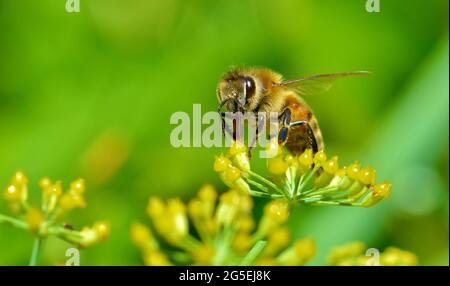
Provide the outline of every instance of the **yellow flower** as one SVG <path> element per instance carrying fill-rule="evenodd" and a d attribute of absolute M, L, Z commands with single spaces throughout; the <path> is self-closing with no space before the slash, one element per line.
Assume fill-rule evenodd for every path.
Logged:
<path fill-rule="evenodd" d="M 241 233 L 237 233 L 234 239 L 233 246 L 234 249 L 238 252 L 242 252 L 249 251 L 249 250 L 252 246 L 252 237 L 249 233 L 245 232 L 239 232 Z"/>
<path fill-rule="evenodd" d="M 231 166 L 231 161 L 226 157 L 222 155 L 221 155 L 217 157 L 216 158 L 214 164 L 214 171 L 219 172 L 225 171 L 225 170 Z"/>
<path fill-rule="evenodd" d="M 99 242 L 107 239 L 109 235 L 110 230 L 109 223 L 102 221 L 98 222 L 97 222 L 91 227 L 85 227 L 81 230 L 80 235 L 81 233 L 81 238 L 79 242 L 81 247 L 87 247 Z"/>
<path fill-rule="evenodd" d="M 84 198 L 81 194 L 74 192 L 69 191 L 69 192 L 64 193 L 60 199 L 59 203 L 62 209 L 67 211 L 76 208 L 82 208 L 86 206 L 86 203 Z"/>
<path fill-rule="evenodd" d="M 365 244 L 361 242 L 357 241 L 355 242 L 347 243 L 347 244 L 337 247 L 334 248 L 329 255 L 327 260 L 329 265 L 337 265 L 342 264 L 342 260 L 343 261 L 349 257 L 353 257 L 362 255 L 366 248 Z"/>
<path fill-rule="evenodd" d="M 131 230 L 131 239 L 140 248 L 145 265 L 254 265 L 268 263 L 272 265 L 278 264 L 278 255 L 290 246 L 290 232 L 282 225 L 287 221 L 289 214 L 289 204 L 283 200 L 270 201 L 264 208 L 264 215 L 257 224 L 252 215 L 253 201 L 247 193 L 232 189 L 220 195 L 218 199 L 216 190 L 210 185 L 203 185 L 197 194 L 187 205 L 187 215 L 185 205 L 178 199 L 171 199 L 166 202 L 158 198 L 154 197 L 149 200 L 147 211 L 158 236 L 153 236 L 149 228 L 141 224 L 133 224 Z M 308 247 L 301 248 L 298 243 L 292 247 L 297 264 L 304 264 L 312 254 Z M 167 242 L 173 255 L 169 256 L 164 254 L 163 249 L 159 245 L 157 238 Z M 301 254 L 295 254 L 295 248 L 302 249 Z M 248 254 L 257 251 L 257 255 L 247 257 Z M 259 225 L 255 231 L 255 224 Z M 267 245 L 263 242 L 267 238 Z"/>
<path fill-rule="evenodd" d="M 299 204 L 305 204 L 317 206 L 346 206 L 369 207 L 386 197 L 389 191 L 382 191 L 376 181 L 376 172 L 371 166 L 363 168 L 358 161 L 340 170 L 337 155 L 327 159 L 327 155 L 322 151 L 314 153 L 311 149 L 307 149 L 302 153 L 295 156 L 272 140 L 265 149 L 274 156 L 267 159 L 267 171 L 273 177 L 267 178 L 249 169 L 244 170 L 235 164 L 237 154 L 242 154 L 243 147 L 232 146 L 227 156 L 222 155 L 216 158 L 214 169 L 218 172 L 223 182 L 231 188 L 238 189 L 254 196 L 273 199 L 284 198 L 289 201 Z"/>
<path fill-rule="evenodd" d="M 334 156 L 332 159 L 325 162 L 324 163 L 322 167 L 325 172 L 332 175 L 336 174 L 339 169 L 338 159 L 337 156 Z"/>
<path fill-rule="evenodd" d="M 40 228 L 40 227 L 44 221 L 44 216 L 42 212 L 38 209 L 34 208 L 31 208 L 27 213 L 25 219 L 27 223 L 30 230 L 30 231 L 34 232 L 38 232 Z"/>
<path fill-rule="evenodd" d="M 322 151 L 318 151 L 318 152 L 314 154 L 314 156 L 313 160 L 315 164 L 323 164 L 326 160 L 327 159 L 326 154 Z"/>
<path fill-rule="evenodd" d="M 22 195 L 20 191 L 16 186 L 12 185 L 11 185 L 5 190 L 4 197 L 7 202 L 20 202 L 22 198 Z"/>
<path fill-rule="evenodd" d="M 391 184 L 387 182 L 382 182 L 384 183 L 375 184 L 372 188 L 372 192 L 363 199 L 362 204 L 365 207 L 370 207 L 374 205 L 380 201 L 381 200 L 388 197 L 390 194 Z"/>
<path fill-rule="evenodd" d="M 393 247 L 387 247 L 384 251 L 377 254 L 376 251 L 367 252 L 367 247 L 364 243 L 356 241 L 358 242 L 353 242 L 340 246 L 334 248 L 328 256 L 328 265 L 347 266 L 370 266 L 374 265 L 389 266 L 411 266 L 418 265 L 418 259 L 413 253 Z"/>
<path fill-rule="evenodd" d="M 250 169 L 250 162 L 248 157 L 247 148 L 244 144 L 236 141 L 235 140 L 229 150 L 229 156 L 232 160 L 234 165 L 239 169 L 244 172 L 248 172 Z"/>
<path fill-rule="evenodd" d="M 85 191 L 85 183 L 84 179 L 78 178 L 80 179 L 78 179 L 74 181 L 70 184 L 70 190 L 75 192 L 76 193 L 82 195 Z"/>
<path fill-rule="evenodd" d="M 93 226 L 93 228 L 99 241 L 103 241 L 105 240 L 109 237 L 110 231 L 110 225 L 108 222 L 104 221 L 97 221 Z"/>
<path fill-rule="evenodd" d="M 213 260 L 216 253 L 215 254 L 215 249 L 212 245 L 208 244 L 201 244 L 195 251 L 191 252 L 192 257 L 195 264 L 202 265 L 210 265 L 211 261 Z"/>
<path fill-rule="evenodd" d="M 303 265 L 308 261 L 313 258 L 316 252 L 316 245 L 314 240 L 310 239 L 303 239 L 299 240 L 291 247 L 282 252 L 277 258 L 277 263 L 281 265 L 289 265 L 293 266 L 298 265 Z"/>
<path fill-rule="evenodd" d="M 167 206 L 163 201 L 156 197 L 152 197 L 149 201 L 147 212 L 154 221 L 157 232 L 161 235 L 171 243 L 176 245 L 182 242 L 185 237 L 188 233 L 188 223 L 185 205 L 178 199 L 172 199 L 168 201 Z"/>
<path fill-rule="evenodd" d="M 256 235 L 259 239 L 267 237 L 267 236 L 286 222 L 289 216 L 289 205 L 286 201 L 280 200 L 275 200 L 268 203 L 264 208 L 264 212 L 262 217 L 259 223 L 257 228 Z"/>
<path fill-rule="evenodd" d="M 23 172 L 19 171 L 17 172 L 16 172 L 11 181 L 11 184 L 16 186 L 20 188 L 21 187 L 26 186 L 28 183 L 28 179 L 26 175 Z"/>
<path fill-rule="evenodd" d="M 368 167 L 360 170 L 357 175 L 358 180 L 364 184 L 365 185 L 371 185 L 375 183 L 375 175 L 376 177 L 375 171 L 372 167 Z"/>
<path fill-rule="evenodd" d="M 300 156 L 299 154 L 298 160 L 299 164 L 304 167 L 309 168 L 310 168 L 313 163 L 313 158 L 312 150 L 310 149 L 306 149 Z"/>
<path fill-rule="evenodd" d="M 131 238 L 134 243 L 141 248 L 147 248 L 148 243 L 153 240 L 153 237 L 149 228 L 144 225 L 140 223 L 133 223 L 131 229 Z"/>
<path fill-rule="evenodd" d="M 416 255 L 415 255 L 411 252 L 399 249 L 400 248 L 392 247 L 387 247 L 381 255 L 381 265 L 388 266 L 414 266 L 418 265 L 418 260 Z"/>
<path fill-rule="evenodd" d="M 22 203 L 26 201 L 28 196 L 28 179 L 24 173 L 20 171 L 16 172 L 11 180 L 11 184 L 9 185 L 5 191 L 4 196 L 5 200 L 10 203 Z"/>
<path fill-rule="evenodd" d="M 85 188 L 83 179 L 78 179 L 71 184 L 68 191 L 63 192 L 62 182 L 58 181 L 54 183 L 47 177 L 42 178 L 39 182 L 39 186 L 42 190 L 41 203 L 40 207 L 35 207 L 28 199 L 28 180 L 26 176 L 23 172 L 17 172 L 12 179 L 4 194 L 5 199 L 17 214 L 17 217 L 12 217 L 0 214 L 0 223 L 7 222 L 15 227 L 27 230 L 31 232 L 41 240 L 45 239 L 50 236 L 54 236 L 76 245 L 89 246 L 97 242 L 108 239 L 110 228 L 109 223 L 102 221 L 97 222 L 91 227 L 86 227 L 79 231 L 74 229 L 67 224 L 61 222 L 61 218 L 71 209 L 77 207 L 84 207 L 86 204 L 83 194 Z M 34 265 L 36 256 L 34 256 L 30 265 Z M 39 251 L 35 249 L 33 253 L 38 253 Z"/>
<path fill-rule="evenodd" d="M 169 260 L 167 256 L 163 253 L 159 251 L 152 251 L 147 253 L 146 252 L 144 259 L 145 265 L 150 266 L 171 266 L 172 264 Z"/>
<path fill-rule="evenodd" d="M 278 227 L 273 231 L 268 234 L 267 241 L 267 245 L 263 252 L 264 257 L 265 256 L 274 256 L 279 253 L 279 251 L 283 249 L 289 245 L 291 241 L 291 234 L 288 228 L 286 227 Z"/>
<path fill-rule="evenodd" d="M 287 170 L 289 166 L 284 157 L 282 156 L 277 156 L 273 158 L 269 158 L 267 161 L 267 167 L 269 172 L 275 175 L 280 175 L 284 174 Z"/>

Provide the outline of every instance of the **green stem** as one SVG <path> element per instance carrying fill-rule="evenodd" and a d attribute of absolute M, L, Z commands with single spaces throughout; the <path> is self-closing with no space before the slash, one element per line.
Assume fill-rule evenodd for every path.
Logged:
<path fill-rule="evenodd" d="M 40 251 L 42 241 L 41 237 L 37 236 L 35 240 L 33 246 L 32 252 L 29 264 L 29 266 L 36 266 Z"/>
<path fill-rule="evenodd" d="M 263 250 L 266 245 L 266 241 L 262 241 L 262 239 L 260 242 L 259 240 L 247 254 L 242 261 L 240 265 L 241 266 L 248 266 L 253 264 L 256 259 L 260 254 Z"/>
<path fill-rule="evenodd" d="M 255 187 L 260 191 L 264 193 L 270 194 L 269 189 L 265 186 L 261 184 L 250 179 L 246 179 L 247 182 L 251 185 Z"/>
<path fill-rule="evenodd" d="M 216 252 L 215 256 L 213 260 L 215 265 L 217 266 L 228 265 L 228 259 L 230 255 L 230 248 L 236 233 L 236 229 L 234 226 L 230 225 L 231 226 L 226 226 L 216 242 Z"/>
<path fill-rule="evenodd" d="M 288 170 L 290 177 L 290 186 L 289 191 L 291 198 L 293 197 L 296 189 L 296 178 L 297 168 L 293 166 L 290 166 Z"/>
<path fill-rule="evenodd" d="M 313 169 L 307 174 L 304 180 L 300 183 L 299 184 L 296 191 L 296 195 L 299 196 L 302 194 L 303 190 L 305 187 L 309 182 L 313 176 L 317 171 L 320 167 L 318 164 L 316 165 L 315 165 Z"/>
<path fill-rule="evenodd" d="M 249 174 L 254 177 L 258 179 L 275 190 L 276 191 L 281 194 L 287 195 L 285 191 L 282 189 L 278 188 L 278 186 L 274 184 L 274 183 L 260 175 L 254 172 L 250 171 L 249 170 Z"/>
<path fill-rule="evenodd" d="M 328 188 L 324 188 L 313 190 L 310 192 L 305 192 L 303 193 L 304 197 L 316 196 L 317 195 L 322 195 L 335 192 L 339 190 L 339 188 L 335 187 L 332 187 Z"/>
<path fill-rule="evenodd" d="M 23 229 L 28 229 L 28 225 L 24 222 L 21 220 L 11 217 L 1 214 L 0 215 L 0 223 L 6 223 L 18 228 Z"/>

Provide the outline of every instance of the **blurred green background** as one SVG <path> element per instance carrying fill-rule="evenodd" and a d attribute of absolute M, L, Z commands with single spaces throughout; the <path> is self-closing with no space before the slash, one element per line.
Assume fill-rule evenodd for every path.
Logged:
<path fill-rule="evenodd" d="M 149 223 L 144 212 L 149 195 L 191 197 L 202 184 L 210 181 L 222 191 L 226 189 L 212 169 L 213 156 L 224 150 L 217 148 L 172 148 L 169 139 L 171 114 L 176 111 L 192 112 L 192 103 L 201 103 L 204 112 L 216 109 L 215 85 L 220 75 L 232 65 L 253 65 L 270 67 L 289 78 L 312 74 L 358 70 L 371 70 L 373 76 L 339 80 L 327 95 L 306 98 L 319 118 L 328 154 L 338 154 L 341 162 L 347 164 L 357 159 L 376 168 L 380 179 L 390 180 L 394 186 L 391 198 L 370 209 L 298 207 L 293 213 L 289 223 L 296 239 L 307 236 L 317 239 L 318 253 L 312 264 L 323 264 L 331 247 L 359 239 L 380 250 L 391 244 L 417 253 L 421 265 L 448 265 L 449 240 L 448 203 L 449 129 L 448 0 L 423 1 L 381 0 L 381 13 L 366 13 L 364 0 L 333 1 L 295 0 L 266 1 L 258 0 L 233 1 L 131 0 L 81 0 L 81 12 L 69 14 L 65 10 L 65 0 L 47 0 L 33 1 L 1 0 L 0 6 L 0 187 L 5 188 L 16 169 L 29 174 L 33 200 L 39 197 L 37 181 L 44 176 L 63 180 L 66 187 L 71 180 L 81 176 L 87 179 L 88 208 L 74 211 L 67 220 L 79 227 L 104 218 L 112 223 L 112 235 L 107 242 L 82 251 L 81 265 L 141 265 L 140 255 L 129 239 L 130 223 L 138 220 Z M 32 236 L 8 226 L 0 225 L 0 265 L 27 265 L 32 247 Z M 66 243 L 52 238 L 44 249 L 40 264 L 53 264 L 65 261 Z M 7 209 L 2 199 L 0 212 L 6 213 Z"/>

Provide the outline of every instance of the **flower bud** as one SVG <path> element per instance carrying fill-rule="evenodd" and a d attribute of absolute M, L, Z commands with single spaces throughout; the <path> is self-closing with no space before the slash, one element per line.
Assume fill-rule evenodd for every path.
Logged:
<path fill-rule="evenodd" d="M 4 195 L 4 197 L 7 202 L 12 202 L 10 203 L 16 202 L 20 202 L 22 197 L 22 195 L 20 191 L 16 186 L 12 185 L 11 185 L 5 190 Z"/>
<path fill-rule="evenodd" d="M 229 159 L 222 155 L 221 155 L 217 157 L 216 158 L 214 164 L 214 171 L 218 172 L 222 172 L 224 171 L 231 166 L 231 162 Z"/>
<path fill-rule="evenodd" d="M 45 192 L 46 190 L 52 186 L 52 182 L 51 181 L 48 177 L 46 177 L 42 178 L 39 182 L 39 185 L 41 189 Z"/>
<path fill-rule="evenodd" d="M 286 222 L 289 216 L 289 205 L 286 201 L 278 200 L 274 200 L 267 204 L 264 209 L 264 213 L 258 227 L 258 231 L 262 236 L 266 236 L 270 233 L 280 225 Z"/>
<path fill-rule="evenodd" d="M 17 172 L 16 172 L 11 181 L 11 184 L 16 186 L 19 187 L 19 188 L 28 184 L 28 179 L 24 173 L 20 171 L 19 171 Z"/>
<path fill-rule="evenodd" d="M 202 201 L 210 203 L 215 203 L 215 202 L 217 198 L 217 192 L 213 186 L 209 184 L 205 184 L 207 185 L 202 186 L 198 192 L 198 196 Z"/>
<path fill-rule="evenodd" d="M 376 174 L 375 170 L 371 167 L 361 169 L 357 174 L 357 177 L 359 181 L 365 185 L 370 185 L 375 183 L 375 178 Z"/>
<path fill-rule="evenodd" d="M 334 156 L 334 157 L 327 161 L 322 164 L 322 167 L 325 172 L 332 175 L 335 175 L 339 169 L 338 160 L 336 156 Z"/>
<path fill-rule="evenodd" d="M 229 154 L 232 156 L 234 156 L 241 153 L 246 153 L 247 151 L 247 147 L 241 142 L 237 141 L 233 141 L 233 142 L 230 148 L 229 149 Z"/>
<path fill-rule="evenodd" d="M 103 241 L 107 239 L 109 237 L 110 231 L 110 225 L 108 222 L 102 221 L 98 221 L 93 225 L 93 229 L 95 232 L 98 239 Z"/>
<path fill-rule="evenodd" d="M 312 150 L 310 149 L 306 149 L 298 158 L 299 163 L 302 167 L 303 166 L 307 168 L 310 168 L 313 163 L 313 157 Z"/>
<path fill-rule="evenodd" d="M 350 257 L 355 257 L 363 254 L 366 247 L 364 243 L 362 242 L 357 241 L 355 242 L 347 243 L 347 244 L 333 248 L 331 252 L 327 259 L 329 265 L 343 265 L 347 263 L 342 263 Z"/>
<path fill-rule="evenodd" d="M 78 179 L 74 181 L 70 184 L 70 190 L 71 190 L 81 195 L 82 194 L 84 193 L 85 189 L 85 183 L 84 179 L 78 178 L 80 179 Z"/>
<path fill-rule="evenodd" d="M 77 193 L 68 191 L 70 192 L 68 192 L 64 193 L 61 197 L 59 201 L 59 204 L 63 210 L 70 210 L 76 208 L 82 208 L 86 206 L 86 204 L 85 200 L 83 196 Z"/>
<path fill-rule="evenodd" d="M 147 214 L 153 219 L 154 219 L 163 215 L 166 207 L 164 203 L 160 198 L 156 197 L 151 197 L 149 200 L 147 207 Z"/>
<path fill-rule="evenodd" d="M 289 167 L 287 163 L 282 156 L 277 156 L 273 158 L 269 158 L 267 161 L 267 167 L 270 173 L 274 174 L 275 175 L 281 175 L 285 173 Z"/>
<path fill-rule="evenodd" d="M 31 208 L 27 213 L 25 217 L 25 221 L 26 221 L 31 232 L 38 232 L 40 228 L 40 227 L 44 220 L 44 216 L 42 212 L 38 209 L 34 208 Z"/>
<path fill-rule="evenodd" d="M 347 167 L 347 173 L 348 177 L 349 177 L 356 180 L 358 176 L 360 169 L 361 171 L 361 167 L 359 163 L 360 162 L 356 162 Z"/>
<path fill-rule="evenodd" d="M 159 251 L 150 251 L 146 253 L 144 257 L 144 264 L 147 266 L 171 266 L 172 264 L 166 255 Z"/>
<path fill-rule="evenodd" d="M 316 164 L 322 164 L 326 161 L 327 157 L 326 159 L 326 154 L 321 150 L 314 154 L 313 162 Z"/>
<path fill-rule="evenodd" d="M 418 261 L 417 256 L 412 253 L 408 251 L 402 250 L 395 247 L 389 247 L 385 249 L 385 250 L 381 255 L 380 257 L 381 265 L 386 266 L 416 266 L 418 265 Z"/>
<path fill-rule="evenodd" d="M 233 244 L 233 248 L 239 252 L 243 252 L 247 251 L 251 248 L 252 244 L 252 239 L 250 234 L 244 232 L 240 232 L 235 236 Z"/>
<path fill-rule="evenodd" d="M 150 241 L 153 239 L 152 233 L 148 227 L 140 223 L 133 223 L 131 227 L 131 238 L 134 243 L 139 247 L 143 249 L 145 249 Z"/>
<path fill-rule="evenodd" d="M 316 252 L 316 245 L 314 240 L 310 239 L 304 239 L 298 241 L 291 247 L 281 253 L 277 258 L 277 262 L 283 265 L 289 265 L 294 266 L 299 265 L 303 265 L 311 259 L 313 258 Z"/>
<path fill-rule="evenodd" d="M 286 227 L 280 227 L 275 229 L 275 230 L 268 234 L 267 243 L 267 244 L 264 250 L 264 255 L 267 256 L 272 256 L 276 254 L 282 249 L 286 247 L 287 247 L 290 242 L 291 238 L 290 230 Z"/>

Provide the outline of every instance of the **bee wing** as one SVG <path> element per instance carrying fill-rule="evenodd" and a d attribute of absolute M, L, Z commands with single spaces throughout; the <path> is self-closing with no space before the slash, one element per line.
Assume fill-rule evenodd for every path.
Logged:
<path fill-rule="evenodd" d="M 321 94 L 327 92 L 331 87 L 333 83 L 336 79 L 349 76 L 367 75 L 371 73 L 367 71 L 354 71 L 352 72 L 348 72 L 329 74 L 322 74 L 304 77 L 296 79 L 283 81 L 284 82 L 275 83 L 272 85 L 277 86 L 290 86 L 294 87 L 302 95 L 306 95 Z"/>

